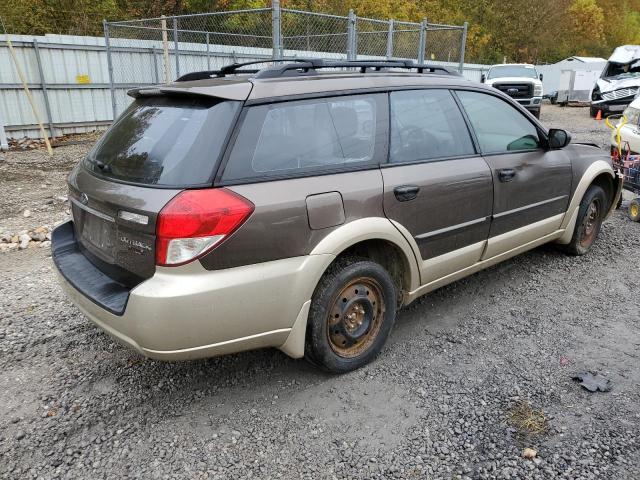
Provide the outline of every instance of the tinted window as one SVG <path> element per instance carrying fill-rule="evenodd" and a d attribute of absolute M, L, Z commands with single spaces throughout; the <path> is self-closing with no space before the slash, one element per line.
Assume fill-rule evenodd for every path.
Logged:
<path fill-rule="evenodd" d="M 451 94 L 448 90 L 395 91 L 391 95 L 391 129 L 390 162 L 394 163 L 403 162 L 409 162 L 474 154 L 474 148 L 465 123 L 457 105 Z"/>
<path fill-rule="evenodd" d="M 223 175 L 223 180 L 236 180 L 260 176 L 278 176 L 352 165 L 357 166 L 373 162 L 377 141 L 382 136 L 377 134 L 378 122 L 382 121 L 380 95 L 357 96 L 290 102 L 252 107 L 248 109 Z"/>
<path fill-rule="evenodd" d="M 111 127 L 84 160 L 85 167 L 101 176 L 142 184 L 182 186 L 205 184 L 211 179 L 214 166 L 220 154 L 226 136 L 240 104 L 235 102 L 208 101 L 191 97 L 159 97 L 138 98 Z"/>
<path fill-rule="evenodd" d="M 537 129 L 523 114 L 503 100 L 488 94 L 466 91 L 458 91 L 457 93 L 468 115 L 479 142 L 481 149 L 483 153 L 494 153 L 535 149 L 539 147 L 540 141 Z"/>

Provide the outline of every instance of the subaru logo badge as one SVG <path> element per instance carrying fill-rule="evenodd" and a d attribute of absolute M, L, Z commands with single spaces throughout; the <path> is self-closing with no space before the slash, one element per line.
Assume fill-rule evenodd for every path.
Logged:
<path fill-rule="evenodd" d="M 511 95 L 517 94 L 520 91 L 516 88 L 509 88 L 507 91 L 508 94 Z"/>
<path fill-rule="evenodd" d="M 79 201 L 84 205 L 87 205 L 89 201 L 88 196 L 85 194 L 87 193 L 81 193 L 79 197 Z"/>

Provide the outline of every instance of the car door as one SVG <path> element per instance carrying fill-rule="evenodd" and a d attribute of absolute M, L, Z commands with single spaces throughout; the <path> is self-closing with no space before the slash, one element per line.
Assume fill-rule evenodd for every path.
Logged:
<path fill-rule="evenodd" d="M 425 284 L 474 264 L 481 258 L 489 232 L 493 200 L 493 192 L 491 172 L 485 160 L 477 153 L 462 114 L 451 92 L 446 89 L 399 90 L 390 94 L 390 146 L 388 163 L 382 166 L 384 189 L 383 205 L 385 213 L 406 235 L 410 235 L 417 244 L 421 258 L 421 282 Z"/>
<path fill-rule="evenodd" d="M 551 150 L 546 147 L 546 134 L 522 112 L 506 100 L 487 92 L 471 91 L 456 91 L 475 135 L 483 156 L 491 169 L 494 183 L 493 212 L 488 245 L 483 258 L 489 258 L 552 233 L 559 228 L 564 214 L 568 206 L 571 187 L 571 162 L 564 150 Z"/>

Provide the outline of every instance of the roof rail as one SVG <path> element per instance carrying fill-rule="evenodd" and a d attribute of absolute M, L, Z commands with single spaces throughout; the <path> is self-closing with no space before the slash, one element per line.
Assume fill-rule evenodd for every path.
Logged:
<path fill-rule="evenodd" d="M 275 78 L 289 74 L 293 71 L 298 71 L 298 74 L 314 75 L 319 69 L 332 68 L 358 68 L 361 74 L 371 70 L 378 72 L 391 68 L 414 70 L 421 74 L 426 73 L 438 73 L 442 74 L 460 76 L 458 72 L 439 65 L 431 64 L 419 64 L 415 63 L 411 60 L 367 60 L 345 61 L 327 61 L 320 59 L 308 59 L 304 60 L 300 60 L 299 63 L 290 63 L 270 67 L 263 69 L 256 73 L 256 78 Z"/>
<path fill-rule="evenodd" d="M 231 74 L 255 74 L 262 70 L 260 69 L 246 69 L 240 70 L 241 68 L 246 66 L 266 63 L 285 62 L 307 62 L 310 60 L 304 59 L 289 59 L 285 60 L 281 59 L 266 59 L 262 60 L 229 64 L 218 70 L 199 71 L 188 73 L 179 77 L 175 82 L 180 82 L 207 79 L 214 77 L 224 77 Z"/>
<path fill-rule="evenodd" d="M 255 74 L 255 78 L 276 78 L 284 76 L 305 75 L 315 75 L 319 69 L 344 68 L 358 68 L 361 74 L 370 71 L 380 72 L 384 69 L 393 68 L 397 69 L 416 70 L 418 74 L 433 73 L 460 76 L 458 72 L 445 67 L 433 64 L 421 64 L 415 63 L 411 60 L 379 60 L 331 61 L 314 58 L 298 58 L 300 59 L 277 60 L 265 59 L 265 60 L 231 64 L 217 70 L 187 73 L 175 81 L 179 82 L 219 77 L 223 77 L 230 74 Z M 240 69 L 243 67 L 262 63 L 279 63 L 262 69 Z"/>

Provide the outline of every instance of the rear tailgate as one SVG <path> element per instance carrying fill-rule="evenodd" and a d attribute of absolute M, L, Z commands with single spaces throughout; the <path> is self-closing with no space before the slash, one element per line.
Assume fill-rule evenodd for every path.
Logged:
<path fill-rule="evenodd" d="M 134 284 L 153 275 L 155 271 L 155 233 L 157 214 L 180 190 L 153 188 L 119 183 L 96 177 L 78 165 L 69 177 L 69 196 L 74 224 L 75 237 L 81 249 L 92 262 L 111 277 L 127 284 Z"/>
<path fill-rule="evenodd" d="M 190 95 L 156 95 L 137 98 L 97 143 L 84 160 L 73 170 L 68 179 L 69 195 L 74 223 L 74 237 L 81 252 L 100 270 L 114 280 L 133 286 L 155 273 L 156 221 L 160 210 L 183 189 L 196 187 L 203 188 L 210 187 L 216 166 L 242 102 Z"/>

